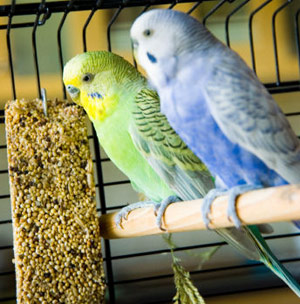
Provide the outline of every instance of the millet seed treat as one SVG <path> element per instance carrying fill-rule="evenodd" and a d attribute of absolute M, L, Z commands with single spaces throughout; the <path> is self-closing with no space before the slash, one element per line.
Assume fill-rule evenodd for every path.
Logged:
<path fill-rule="evenodd" d="M 83 111 L 77 106 L 64 101 L 48 101 L 48 117 L 44 115 L 41 100 L 15 100 L 7 103 L 5 111 L 6 129 L 14 240 L 14 248 L 17 288 L 17 303 L 72 303 L 76 304 L 85 303 L 103 303 L 105 284 L 102 262 L 100 235 L 95 199 L 95 188 L 93 180 L 92 164 Z"/>

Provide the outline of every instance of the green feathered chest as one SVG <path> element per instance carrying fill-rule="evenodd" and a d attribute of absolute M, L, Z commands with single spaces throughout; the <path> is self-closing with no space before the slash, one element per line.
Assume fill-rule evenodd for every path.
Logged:
<path fill-rule="evenodd" d="M 127 175 L 134 186 L 135 190 L 142 192 L 149 198 L 156 201 L 159 201 L 174 193 L 156 173 L 136 148 L 132 140 L 129 130 L 130 127 L 134 122 L 132 114 L 134 100 L 129 100 L 134 97 L 124 94 L 120 96 L 116 110 L 108 117 L 104 120 L 94 120 L 93 122 L 101 145 L 108 156 L 119 169 L 126 175 Z M 127 97 L 127 101 L 123 99 Z"/>

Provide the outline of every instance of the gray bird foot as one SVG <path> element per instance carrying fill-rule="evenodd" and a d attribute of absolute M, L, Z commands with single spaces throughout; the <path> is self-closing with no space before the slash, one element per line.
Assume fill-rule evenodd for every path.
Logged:
<path fill-rule="evenodd" d="M 166 209 L 168 206 L 169 205 L 173 203 L 179 202 L 182 200 L 176 196 L 169 196 L 156 206 L 155 210 L 156 216 L 156 223 L 160 230 L 165 231 L 167 230 L 162 227 L 162 218 Z"/>
<path fill-rule="evenodd" d="M 158 207 L 159 203 L 157 203 L 153 201 L 142 201 L 134 203 L 122 208 L 117 214 L 115 218 L 115 222 L 116 226 L 120 229 L 123 228 L 121 224 L 122 220 L 127 220 L 128 216 L 130 212 L 136 209 L 152 206 L 156 213 L 156 209 L 160 208 Z"/>
<path fill-rule="evenodd" d="M 162 226 L 162 218 L 167 206 L 173 203 L 180 201 L 180 199 L 176 196 L 169 196 L 160 203 L 159 203 L 152 201 L 140 201 L 142 202 L 133 203 L 121 209 L 117 214 L 115 218 L 115 222 L 116 226 L 120 229 L 123 228 L 121 224 L 123 219 L 127 220 L 128 216 L 128 214 L 132 211 L 136 209 L 141 208 L 152 206 L 154 208 L 154 212 L 156 216 L 156 223 L 159 228 L 160 229 L 165 231 L 165 230 Z"/>
<path fill-rule="evenodd" d="M 209 227 L 210 221 L 209 216 L 208 218 L 210 212 L 211 206 L 215 198 L 216 198 L 219 196 L 223 195 L 228 191 L 224 189 L 214 188 L 216 189 L 211 189 L 206 195 L 203 200 L 202 208 L 201 209 L 202 213 L 202 217 L 205 225 L 207 229 L 211 229 Z"/>
<path fill-rule="evenodd" d="M 228 196 L 229 196 L 228 200 L 228 204 L 227 215 L 229 220 L 233 222 L 236 228 L 240 228 L 242 224 L 236 212 L 236 203 L 238 196 L 249 191 L 259 189 L 263 187 L 259 185 L 249 185 L 245 184 L 247 185 L 239 185 L 232 188 L 228 190 Z"/>

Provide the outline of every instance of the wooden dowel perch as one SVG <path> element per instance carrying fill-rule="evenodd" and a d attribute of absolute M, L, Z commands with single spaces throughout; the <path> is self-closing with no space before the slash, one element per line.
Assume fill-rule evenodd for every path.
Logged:
<path fill-rule="evenodd" d="M 300 185 L 288 185 L 286 186 L 275 187 L 252 191 L 244 194 L 239 197 L 237 203 L 237 213 L 243 224 L 247 225 L 252 224 L 258 224 L 283 221 L 300 220 Z M 117 213 L 113 213 L 102 215 L 99 220 L 101 236 L 106 239 L 126 238 L 165 233 L 156 226 L 155 217 L 152 207 L 147 208 L 137 209 L 129 213 L 128 219 L 122 221 L 122 225 L 123 229 L 120 229 L 115 225 L 114 218 Z M 188 201 L 171 204 L 167 208 L 163 218 L 163 226 L 168 233 L 206 229 L 202 219 L 201 211 L 202 199 Z M 211 223 L 210 228 L 221 228 L 233 226 L 232 222 L 227 219 L 227 196 L 223 196 L 216 199 L 213 203 L 210 215 Z"/>

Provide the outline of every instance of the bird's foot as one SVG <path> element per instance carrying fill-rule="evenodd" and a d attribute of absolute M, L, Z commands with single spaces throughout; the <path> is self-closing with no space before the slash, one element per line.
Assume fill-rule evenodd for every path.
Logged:
<path fill-rule="evenodd" d="M 130 212 L 136 209 L 152 206 L 154 208 L 155 212 L 159 207 L 159 203 L 152 201 L 142 201 L 134 203 L 128 205 L 128 206 L 122 208 L 117 214 L 115 218 L 115 223 L 117 227 L 121 229 L 122 227 L 122 220 L 127 220 L 128 216 Z"/>
<path fill-rule="evenodd" d="M 236 203 L 238 196 L 249 191 L 259 189 L 263 187 L 259 185 L 251 185 L 243 184 L 245 185 L 241 185 L 235 186 L 228 190 L 228 196 L 229 196 L 228 200 L 228 204 L 227 215 L 229 220 L 233 222 L 236 228 L 240 228 L 242 224 L 237 214 L 236 209 Z"/>
<path fill-rule="evenodd" d="M 161 203 L 157 204 L 158 205 L 155 209 L 156 215 L 156 223 L 160 230 L 165 231 L 167 230 L 162 227 L 162 218 L 166 209 L 168 206 L 169 205 L 173 203 L 180 202 L 181 200 L 181 199 L 174 195 L 175 196 L 170 196 L 163 200 Z"/>
<path fill-rule="evenodd" d="M 162 230 L 166 230 L 162 227 L 162 218 L 165 211 L 168 205 L 172 203 L 178 202 L 181 200 L 176 196 L 169 196 L 160 203 L 159 203 L 152 201 L 144 201 L 133 203 L 121 209 L 117 214 L 115 218 L 115 223 L 117 227 L 121 229 L 122 227 L 122 221 L 123 219 L 127 220 L 129 212 L 133 211 L 133 210 L 150 206 L 154 208 L 154 212 L 156 216 L 156 223 L 158 227 Z"/>
<path fill-rule="evenodd" d="M 216 198 L 219 196 L 224 195 L 227 191 L 228 190 L 217 188 L 213 189 L 211 189 L 206 195 L 203 200 L 202 209 L 201 207 L 203 221 L 207 229 L 211 229 L 209 227 L 210 221 L 209 216 L 208 218 L 210 212 L 211 206 L 215 198 Z"/>

